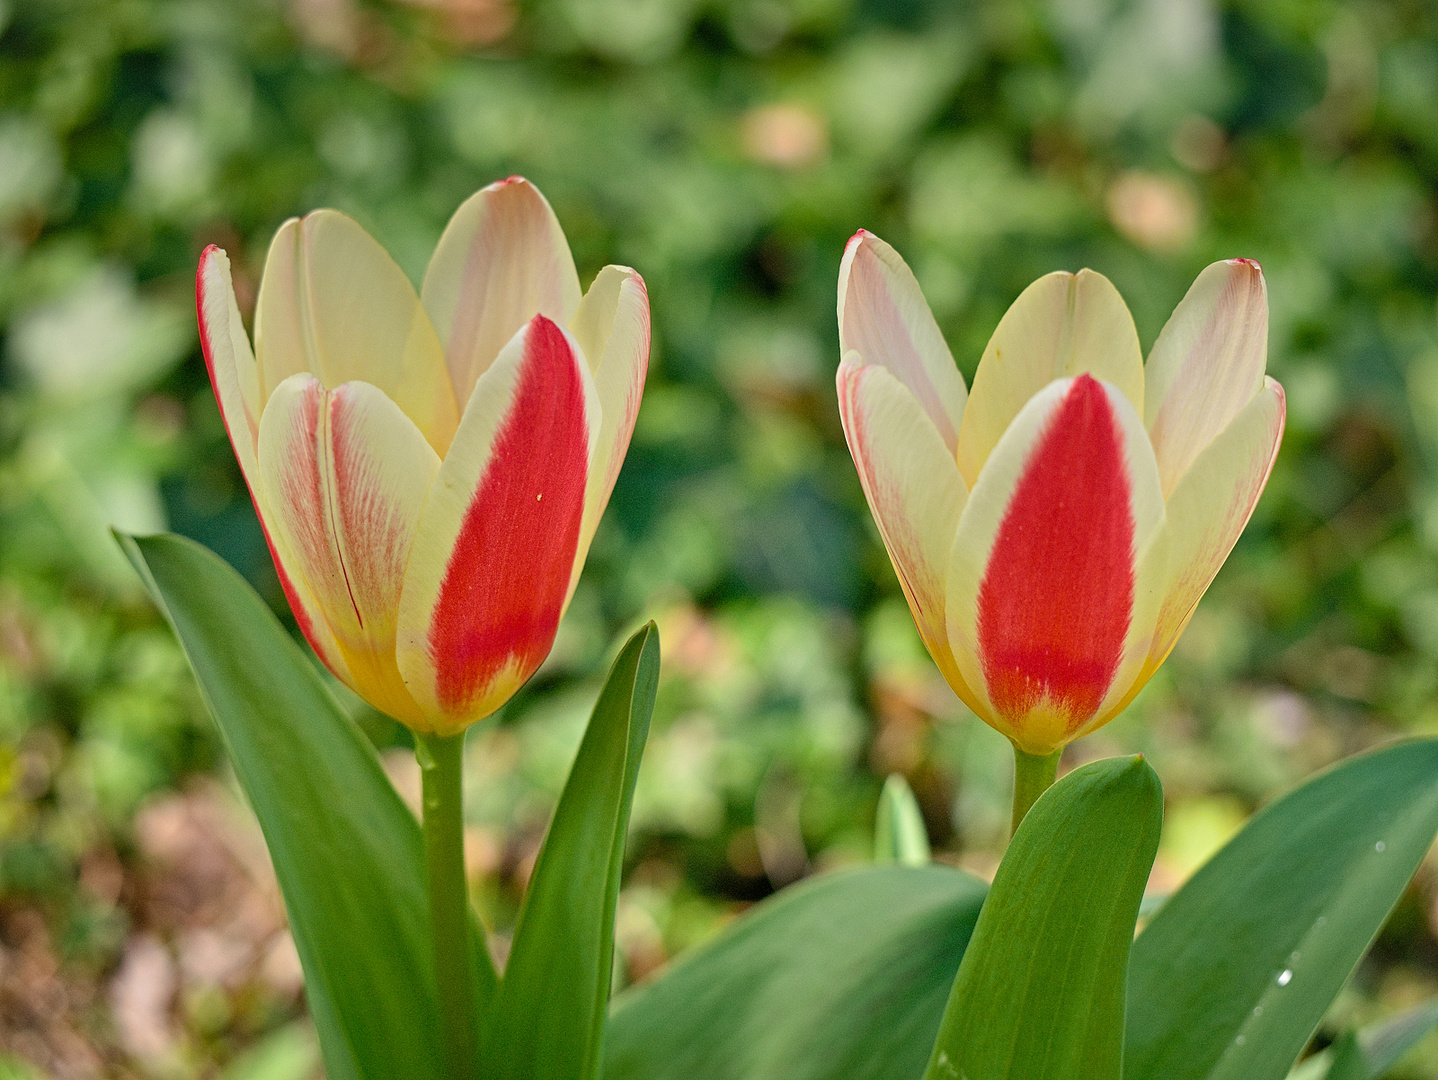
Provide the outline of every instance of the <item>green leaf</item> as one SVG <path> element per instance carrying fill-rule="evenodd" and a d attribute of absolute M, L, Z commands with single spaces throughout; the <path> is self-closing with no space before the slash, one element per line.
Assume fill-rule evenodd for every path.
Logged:
<path fill-rule="evenodd" d="M 394 1077 L 439 1078 L 438 1037 L 420 827 L 386 778 L 372 745 L 336 703 L 314 666 L 245 581 L 221 559 L 194 542 L 175 536 L 119 539 L 179 637 L 222 735 L 237 776 L 259 820 L 276 871 L 305 975 L 306 990 L 329 1080 L 390 1080 Z M 480 949 L 481 995 L 492 991 L 494 975 Z"/>
<path fill-rule="evenodd" d="M 997 872 L 960 967 L 925 1076 L 931 1080 L 1115 1080 L 1121 1076 L 1125 975 L 1140 901 L 1157 848 L 1162 821 L 1162 791 L 1156 774 L 1140 757 L 1102 760 L 1075 770 L 1040 796 L 1021 823 Z"/>
<path fill-rule="evenodd" d="M 907 782 L 901 774 L 895 773 L 888 777 L 882 789 L 876 815 L 875 830 L 875 862 L 915 866 L 924 865 L 930 861 L 931 853 L 925 824 L 917 802 Z"/>
<path fill-rule="evenodd" d="M 588 1080 L 597 1074 L 613 972 L 614 922 L 628 821 L 636 778 L 654 704 L 660 660 L 658 634 L 652 622 L 635 634 L 621 651 L 599 697 L 539 855 L 523 907 L 483 1053 L 480 1074 L 488 1080 Z"/>
<path fill-rule="evenodd" d="M 1377 1080 L 1398 1062 L 1403 1056 L 1438 1024 L 1438 998 L 1434 998 L 1391 1018 L 1365 1027 L 1353 1041 L 1360 1050 L 1362 1071 L 1351 1074 L 1359 1080 Z M 1352 1038 L 1351 1032 L 1334 1047 L 1305 1059 L 1289 1076 L 1289 1080 L 1339 1080 L 1351 1075 L 1341 1070 L 1350 1068 L 1353 1051 L 1345 1049 L 1342 1054 L 1335 1054 L 1335 1050 L 1341 1043 L 1345 1047 Z"/>
<path fill-rule="evenodd" d="M 938 865 L 915 867 L 889 865 L 845 869 L 800 883 L 761 903 L 654 981 L 620 996 L 608 1026 L 604 1080 L 914 1080 L 923 1069 L 956 970 L 983 901 L 985 885 L 966 873 Z"/>
<path fill-rule="evenodd" d="M 1339 764 L 1263 810 L 1161 908 L 1137 939 L 1130 970 L 1125 1080 L 1273 1080 L 1285 1076 L 1396 902 L 1438 832 L 1438 739 L 1398 744 Z"/>

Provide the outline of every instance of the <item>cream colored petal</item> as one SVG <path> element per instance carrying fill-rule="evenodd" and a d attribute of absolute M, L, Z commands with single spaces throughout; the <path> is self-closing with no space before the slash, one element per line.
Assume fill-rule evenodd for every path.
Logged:
<path fill-rule="evenodd" d="M 1070 740 L 1143 655 L 1132 656 L 1135 633 L 1146 640 L 1153 623 L 1139 601 L 1140 563 L 1162 527 L 1164 509 L 1153 455 L 1137 412 L 1118 388 L 1086 376 L 1052 382 L 1030 399 L 993 449 L 961 515 L 949 561 L 946 595 L 947 634 L 964 679 L 980 700 L 979 715 L 1031 753 L 1046 753 Z"/>
<path fill-rule="evenodd" d="M 456 397 L 463 409 L 478 379 L 494 361 L 501 349 L 538 313 L 565 327 L 580 304 L 581 289 L 570 250 L 554 211 L 539 191 L 520 176 L 491 184 L 466 200 L 451 218 L 432 257 L 421 288 L 421 298 L 442 340 Z"/>
<path fill-rule="evenodd" d="M 988 344 L 976 372 L 958 436 L 957 460 L 966 480 L 972 487 L 993 448 L 1028 401 L 1053 380 L 1088 373 L 1117 387 L 1141 416 L 1144 411 L 1144 380 L 1142 355 L 1131 315 L 1118 292 L 1104 276 L 1088 269 L 1078 273 L 1056 272 L 1039 279 L 1024 290 L 1003 317 Z"/>
<path fill-rule="evenodd" d="M 891 246 L 863 229 L 850 240 L 841 263 L 838 286 L 838 315 L 841 352 L 857 352 L 863 363 L 885 367 L 916 398 L 952 455 L 967 396 L 962 377 L 910 268 Z"/>
<path fill-rule="evenodd" d="M 571 335 L 539 314 L 513 338 L 479 380 L 423 512 L 400 601 L 397 660 L 407 686 L 431 719 L 432 729 L 449 734 L 493 712 L 529 678 L 548 653 L 569 596 L 585 504 L 588 476 L 600 425 L 600 403 L 587 362 Z"/>
<path fill-rule="evenodd" d="M 229 261 L 226 252 L 211 244 L 202 254 L 197 275 L 197 310 L 202 351 L 225 425 L 246 481 L 253 487 L 256 483 L 256 443 L 260 416 L 264 406 L 257 365 L 234 295 Z"/>
<path fill-rule="evenodd" d="M 440 455 L 447 449 L 459 418 L 438 338 L 409 280 L 379 244 L 352 219 L 334 210 L 321 210 L 284 224 L 272 242 L 261 284 L 256 313 L 256 349 L 265 397 L 290 375 L 308 371 L 329 390 L 351 380 L 371 383 L 394 401 Z"/>
<path fill-rule="evenodd" d="M 276 541 L 291 558 L 295 576 L 310 590 L 346 664 L 349 686 L 374 706 L 409 724 L 422 727 L 425 720 L 405 688 L 396 664 L 395 631 L 401 590 L 421 511 L 441 463 L 421 433 L 387 396 L 371 385 L 352 381 L 328 392 L 309 374 L 292 376 L 277 387 L 261 420 L 258 458 Z"/>
<path fill-rule="evenodd" d="M 1158 626 L 1147 662 L 1147 672 L 1155 671 L 1173 648 L 1196 607 L 1246 526 L 1271 472 L 1281 441 L 1287 408 L 1282 387 L 1269 377 L 1260 392 L 1193 462 L 1167 500 L 1167 529 L 1171 548 Z"/>
<path fill-rule="evenodd" d="M 1200 274 L 1163 329 L 1149 357 L 1146 374 L 1145 418 L 1159 463 L 1166 497 L 1194 460 L 1263 387 L 1266 358 L 1268 319 L 1266 287 L 1260 267 L 1252 260 L 1236 259 L 1212 264 Z"/>
<path fill-rule="evenodd" d="M 650 353 L 650 319 L 647 289 L 641 275 L 627 267 L 607 266 L 599 273 L 575 314 L 569 327 L 592 371 L 600 405 L 600 425 L 590 466 L 579 546 L 570 587 L 571 595 L 583 568 L 585 557 L 610 496 L 628 448 L 640 404 Z"/>
<path fill-rule="evenodd" d="M 202 349 L 224 422 L 250 493 L 283 589 L 300 628 L 322 661 L 342 680 L 348 680 L 348 668 L 309 588 L 294 576 L 294 562 L 284 552 L 273 534 L 258 465 L 257 442 L 263 406 L 258 368 L 234 297 L 229 261 L 225 253 L 213 244 L 202 253 L 197 278 L 197 306 Z"/>
<path fill-rule="evenodd" d="M 946 446 L 914 397 L 886 367 L 863 364 L 856 353 L 848 353 L 837 371 L 837 384 L 841 421 L 865 494 L 922 637 L 944 673 L 956 669 L 947 637 L 944 596 L 949 554 L 967 495 L 966 487 Z"/>

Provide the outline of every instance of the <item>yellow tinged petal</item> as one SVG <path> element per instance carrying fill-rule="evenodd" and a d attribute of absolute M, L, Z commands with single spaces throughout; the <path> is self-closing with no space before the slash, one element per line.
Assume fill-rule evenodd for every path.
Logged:
<path fill-rule="evenodd" d="M 841 262 L 838 287 L 838 317 L 842 353 L 856 352 L 865 364 L 884 367 L 914 396 L 952 455 L 967 395 L 961 374 L 909 267 L 891 246 L 863 229 L 850 240 Z"/>
<path fill-rule="evenodd" d="M 298 579 L 309 589 L 344 661 L 350 687 L 376 707 L 409 724 L 423 723 L 423 716 L 405 688 L 396 664 L 395 639 L 400 593 L 422 509 L 441 462 L 412 421 L 382 392 L 367 383 L 348 382 L 328 392 L 309 374 L 287 378 L 275 391 L 261 419 L 258 457 L 274 537 Z"/>
<path fill-rule="evenodd" d="M 1257 263 L 1245 258 L 1211 264 L 1200 274 L 1163 329 L 1150 354 L 1146 374 L 1145 418 L 1159 463 L 1165 494 L 1171 493 L 1193 461 L 1263 387 L 1266 358 L 1268 315 L 1265 280 Z"/>
<path fill-rule="evenodd" d="M 197 279 L 198 312 L 202 349 L 223 418 L 243 474 L 252 489 L 256 486 L 256 441 L 264 399 L 261 394 L 258 368 L 234 295 L 229 259 L 219 247 L 209 247 L 202 256 Z"/>
<path fill-rule="evenodd" d="M 593 374 L 600 410 L 600 422 L 589 471 L 583 520 L 570 590 L 577 584 L 588 550 L 610 496 L 628 448 L 640 404 L 650 353 L 651 332 L 648 293 L 641 275 L 628 267 L 608 266 L 599 272 L 576 312 L 569 327 Z"/>
<path fill-rule="evenodd" d="M 1281 442 L 1286 412 L 1284 392 L 1277 382 L 1267 377 L 1261 391 L 1196 458 L 1166 501 L 1170 551 L 1157 629 L 1145 669 L 1155 671 L 1173 648 L 1199 602 L 1246 526 L 1271 472 Z"/>
<path fill-rule="evenodd" d="M 1030 726 L 1021 732 L 998 712 L 990 697 L 982 661 L 979 634 L 979 595 L 998 534 L 1032 457 L 1074 384 L 1074 379 L 1061 379 L 1044 386 L 1017 414 L 988 457 L 960 517 L 949 559 L 946 593 L 947 632 L 959 670 L 981 705 L 975 710 L 983 719 L 1033 753 L 1045 752 L 1075 737 L 1065 726 L 1069 719 L 1060 715 L 1030 718 Z M 1139 602 L 1140 565 L 1163 527 L 1164 509 L 1156 464 L 1140 417 L 1130 400 L 1114 384 L 1100 383 L 1122 433 L 1123 460 L 1129 483 L 1129 505 L 1133 520 L 1133 549 L 1135 561 L 1135 602 L 1125 640 L 1124 653 L 1108 690 L 1130 679 L 1129 672 L 1142 664 L 1142 650 L 1133 658 L 1134 636 L 1146 641 L 1152 630 L 1152 616 Z M 1075 492 L 1081 503 L 1089 493 Z"/>
<path fill-rule="evenodd" d="M 537 564 L 538 548 L 556 536 L 536 537 L 534 528 L 558 528 L 538 513 L 567 501 L 555 495 L 573 484 L 585 485 L 584 475 L 543 477 L 552 497 L 545 501 L 543 487 L 536 493 L 534 517 L 502 521 L 514 508 L 485 504 L 486 482 L 497 481 L 493 493 L 502 498 L 516 494 L 508 475 L 530 476 L 536 463 L 567 449 L 526 438 L 536 427 L 557 426 L 562 433 L 581 423 L 584 442 L 574 456 L 581 468 L 593 459 L 600 429 L 601 406 L 588 363 L 570 333 L 537 317 L 517 332 L 476 383 L 451 448 L 441 465 L 422 514 L 399 605 L 397 663 L 407 686 L 430 720 L 431 729 L 450 733 L 494 711 L 533 672 L 516 667 L 486 674 L 484 684 L 473 688 L 462 679 L 469 654 L 480 655 L 495 644 L 465 637 L 489 622 L 492 612 L 511 612 L 514 622 L 529 626 L 533 603 L 552 592 L 551 567 Z M 497 526 L 497 533 L 531 545 L 535 550 L 482 550 L 475 555 L 483 565 L 457 565 L 456 554 L 468 535 L 487 522 Z M 560 368 L 577 376 L 582 418 L 571 414 L 558 384 Z M 439 626 L 440 638 L 435 639 L 436 622 L 454 614 L 455 597 L 467 597 L 461 629 Z M 520 591 L 505 566 L 524 558 L 529 579 Z M 559 590 L 555 624 L 567 604 L 572 565 L 563 566 L 564 584 Z M 509 595 L 490 595 L 494 578 L 501 579 Z M 517 440 L 502 455 L 495 450 L 505 437 Z M 464 695 L 446 687 L 446 681 L 463 683 Z M 575 502 L 582 522 L 582 491 Z M 457 694 L 466 699 L 458 704 L 446 698 Z"/>
<path fill-rule="evenodd" d="M 294 561 L 275 534 L 259 469 L 257 443 L 263 406 L 258 368 L 234 297 L 229 260 L 223 251 L 213 245 L 202 254 L 197 279 L 197 303 L 202 349 L 223 418 L 285 592 L 300 628 L 324 663 L 342 680 L 348 680 L 348 668 L 308 586 L 297 575 Z"/>
<path fill-rule="evenodd" d="M 559 222 L 543 194 L 520 176 L 491 184 L 466 200 L 451 218 L 432 257 L 421 288 L 422 299 L 443 344 L 454 393 L 462 412 L 478 380 L 513 337 L 536 314 L 542 314 L 562 327 L 568 325 L 580 302 L 581 290 L 573 259 Z"/>
<path fill-rule="evenodd" d="M 922 637 L 936 662 L 947 673 L 956 668 L 948 640 L 945 613 L 945 590 L 950 549 L 968 492 L 949 451 L 915 398 L 886 367 L 863 364 L 856 353 L 849 352 L 838 369 L 837 382 L 840 412 L 845 434 L 869 504 Z"/>
<path fill-rule="evenodd" d="M 447 449 L 459 417 L 438 337 L 409 280 L 385 250 L 356 222 L 335 210 L 321 210 L 283 224 L 271 244 L 261 284 L 256 313 L 256 350 L 265 398 L 292 375 L 306 371 L 331 390 L 351 380 L 370 383 L 394 401 L 440 455 Z"/>
<path fill-rule="evenodd" d="M 1142 416 L 1144 404 L 1144 380 L 1142 355 L 1133 321 L 1124 301 L 1107 278 L 1089 269 L 1075 274 L 1055 271 L 1027 287 L 1002 318 L 980 361 L 958 433 L 957 454 L 960 470 L 972 488 L 989 456 L 1020 410 L 1041 390 L 1055 379 L 1073 377 L 1085 372 L 1116 387 Z"/>

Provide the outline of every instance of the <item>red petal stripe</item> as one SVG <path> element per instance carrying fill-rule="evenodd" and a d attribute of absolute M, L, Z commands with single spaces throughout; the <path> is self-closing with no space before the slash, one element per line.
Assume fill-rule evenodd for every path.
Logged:
<path fill-rule="evenodd" d="M 1044 705 L 1067 716 L 1071 732 L 1094 715 L 1108 690 L 1118 666 L 1132 613 L 1134 586 L 1134 523 L 1122 431 L 1103 387 L 1088 374 L 1077 377 L 1034 446 L 999 527 L 978 595 L 978 646 L 991 702 L 1001 715 L 1017 724 L 1033 709 Z"/>
<path fill-rule="evenodd" d="M 584 387 L 567 339 L 554 323 L 540 315 L 530 325 L 513 402 L 493 445 L 489 462 L 463 520 L 439 590 L 427 638 L 435 664 L 437 698 L 444 709 L 459 714 L 484 691 L 494 677 L 509 668 L 521 682 L 537 668 L 551 648 L 566 597 L 583 512 L 589 446 Z"/>

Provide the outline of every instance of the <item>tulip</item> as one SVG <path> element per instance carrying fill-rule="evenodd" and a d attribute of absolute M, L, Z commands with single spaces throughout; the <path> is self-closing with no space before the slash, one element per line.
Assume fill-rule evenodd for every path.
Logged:
<path fill-rule="evenodd" d="M 1096 272 L 1052 273 L 1030 285 L 1007 311 L 990 340 L 968 391 L 913 275 L 892 247 L 863 230 L 849 242 L 839 271 L 838 312 L 842 357 L 836 380 L 843 426 L 866 496 L 924 642 L 950 685 L 972 711 L 1011 740 L 1020 754 L 1053 760 L 1064 745 L 1108 722 L 1127 705 L 1168 655 L 1251 515 L 1273 465 L 1284 427 L 1285 399 L 1279 384 L 1266 376 L 1267 294 L 1259 264 L 1245 258 L 1216 263 L 1204 269 L 1163 329 L 1144 364 L 1132 318 L 1113 284 Z"/>
<path fill-rule="evenodd" d="M 304 635 L 327 667 L 362 698 L 421 733 L 447 737 L 495 711 L 533 674 L 550 650 L 631 436 L 647 367 L 650 339 L 647 291 L 638 272 L 607 265 L 583 296 L 568 245 L 548 201 L 528 182 L 515 176 L 479 191 L 459 208 L 442 234 L 418 293 L 384 249 L 348 216 L 323 209 L 281 225 L 269 249 L 255 312 L 253 351 L 242 324 L 225 252 L 211 245 L 198 264 L 197 299 L 202 346 L 216 397 L 292 610 Z"/>

